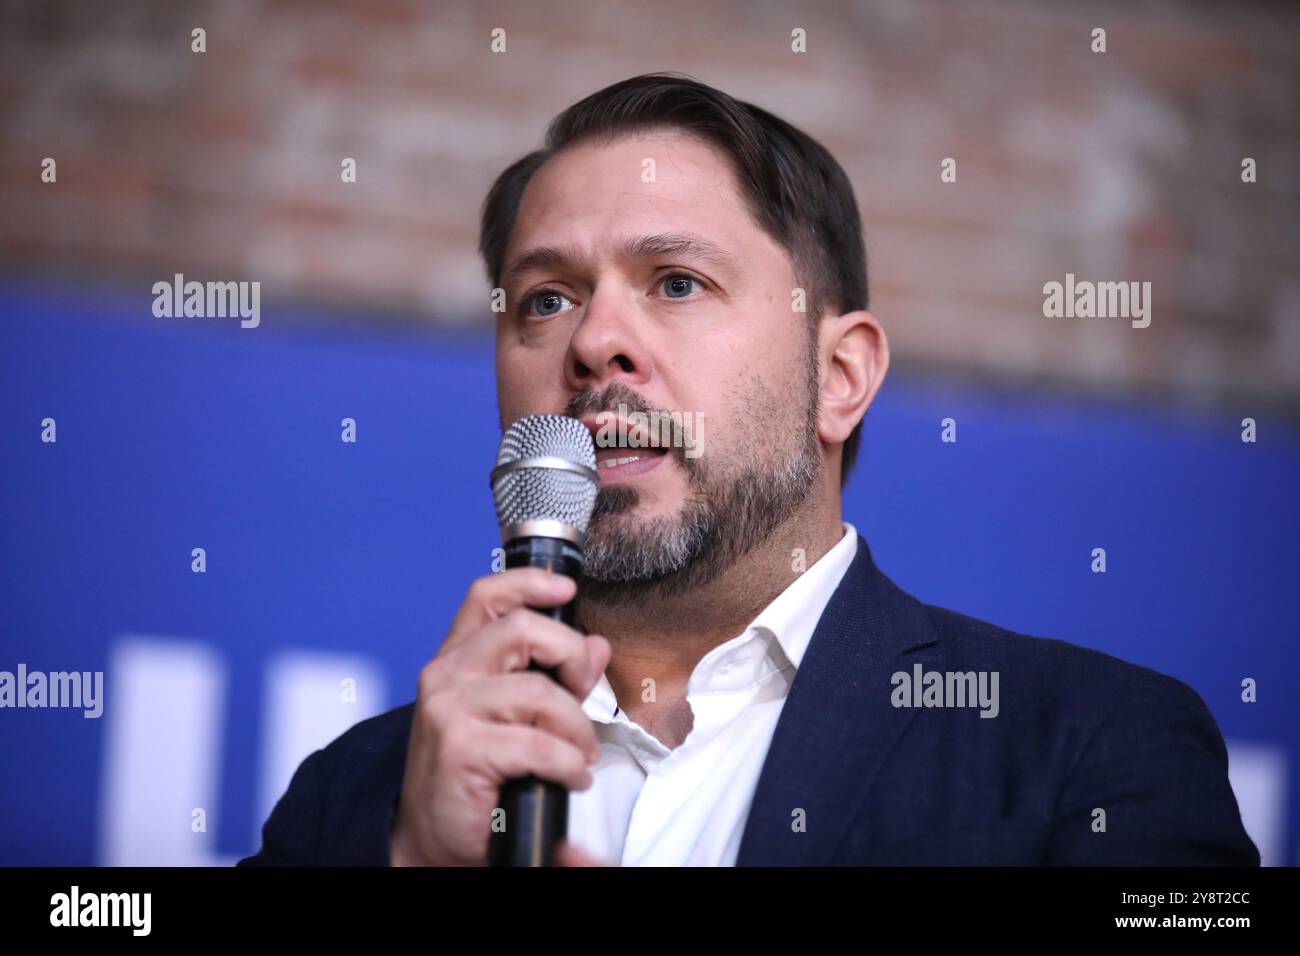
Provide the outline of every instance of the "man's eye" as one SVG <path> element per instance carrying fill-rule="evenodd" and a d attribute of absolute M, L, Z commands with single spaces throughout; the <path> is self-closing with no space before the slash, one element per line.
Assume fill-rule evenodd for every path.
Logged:
<path fill-rule="evenodd" d="M 692 285 L 699 285 L 698 279 L 682 274 L 675 274 L 666 277 L 663 281 L 665 293 L 670 298 L 684 298 L 689 296 L 692 291 Z"/>
<path fill-rule="evenodd" d="M 561 303 L 573 304 L 565 296 L 558 292 L 551 290 L 542 290 L 530 297 L 527 303 L 526 313 L 535 311 L 538 316 L 549 317 L 564 311 Z"/>

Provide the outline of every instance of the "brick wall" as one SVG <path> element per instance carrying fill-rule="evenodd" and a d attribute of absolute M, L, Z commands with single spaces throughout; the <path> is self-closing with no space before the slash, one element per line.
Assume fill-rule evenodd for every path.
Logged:
<path fill-rule="evenodd" d="M 886 325 L 898 364 L 1115 394 L 1150 393 L 1181 401 L 1227 403 L 1244 414 L 1300 408 L 1300 7 L 1286 3 L 831 3 L 723 2 L 477 3 L 294 0 L 234 2 L 0 2 L 0 270 L 148 285 L 179 271 L 193 278 L 260 279 L 265 303 L 289 298 L 341 308 L 362 320 L 490 325 L 485 281 L 475 251 L 478 206 L 494 175 L 540 140 L 546 122 L 565 105 L 612 81 L 650 70 L 682 70 L 784 116 L 824 142 L 844 164 L 858 192 L 867 234 L 873 309 Z M 1068 273 L 1083 279 L 1151 281 L 1153 324 L 1044 317 L 1042 286 Z M 340 181 L 342 157 L 358 160 L 358 182 Z M 57 159 L 57 183 L 40 182 L 42 158 Z M 207 53 L 190 52 L 192 28 L 207 30 Z M 944 157 L 957 159 L 957 182 L 939 182 Z M 493 27 L 506 29 L 506 54 L 488 48 Z M 1257 160 L 1258 182 L 1241 182 L 1241 160 Z M 790 33 L 806 29 L 808 53 L 791 52 Z M 1091 52 L 1094 27 L 1106 29 L 1107 52 Z"/>

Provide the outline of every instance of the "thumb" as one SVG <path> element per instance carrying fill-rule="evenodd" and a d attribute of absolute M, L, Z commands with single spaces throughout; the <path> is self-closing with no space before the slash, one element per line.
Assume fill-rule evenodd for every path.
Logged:
<path fill-rule="evenodd" d="M 601 677 L 605 672 L 612 654 L 612 649 L 608 640 L 602 636 L 594 635 L 588 635 L 589 651 L 592 661 L 592 673 L 589 680 L 589 690 L 599 683 Z"/>

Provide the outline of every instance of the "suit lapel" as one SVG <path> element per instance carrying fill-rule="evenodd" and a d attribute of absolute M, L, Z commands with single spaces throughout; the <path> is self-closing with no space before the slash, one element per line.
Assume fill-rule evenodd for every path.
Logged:
<path fill-rule="evenodd" d="M 938 638 L 918 601 L 903 592 L 875 567 L 865 540 L 859 534 L 856 555 L 822 615 L 790 689 L 758 781 L 735 865 L 819 866 L 828 864 L 853 818 L 867 811 L 867 795 L 881 764 L 915 717 L 916 708 L 895 708 L 890 702 L 891 675 L 921 662 L 929 669 L 941 669 Z M 802 831 L 795 828 L 800 808 L 804 811 Z"/>

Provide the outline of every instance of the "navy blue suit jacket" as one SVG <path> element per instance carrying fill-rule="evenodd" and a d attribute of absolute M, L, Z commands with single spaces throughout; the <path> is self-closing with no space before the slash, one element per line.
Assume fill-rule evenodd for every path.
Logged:
<path fill-rule="evenodd" d="M 1227 774 L 1226 749 L 1216 724 L 1197 692 L 1171 677 L 1060 641 L 1022 635 L 916 600 L 878 571 L 860 535 L 857 554 L 821 617 L 785 702 L 756 788 L 736 865 L 1259 865 L 1259 854 L 1244 830 Z M 263 847 L 239 865 L 388 865 L 388 830 L 400 790 L 413 703 L 362 722 L 304 760 L 263 828 Z M 924 672 L 998 672 L 998 716 L 980 717 L 980 707 L 902 707 L 893 674 L 914 675 L 918 663 Z"/>

